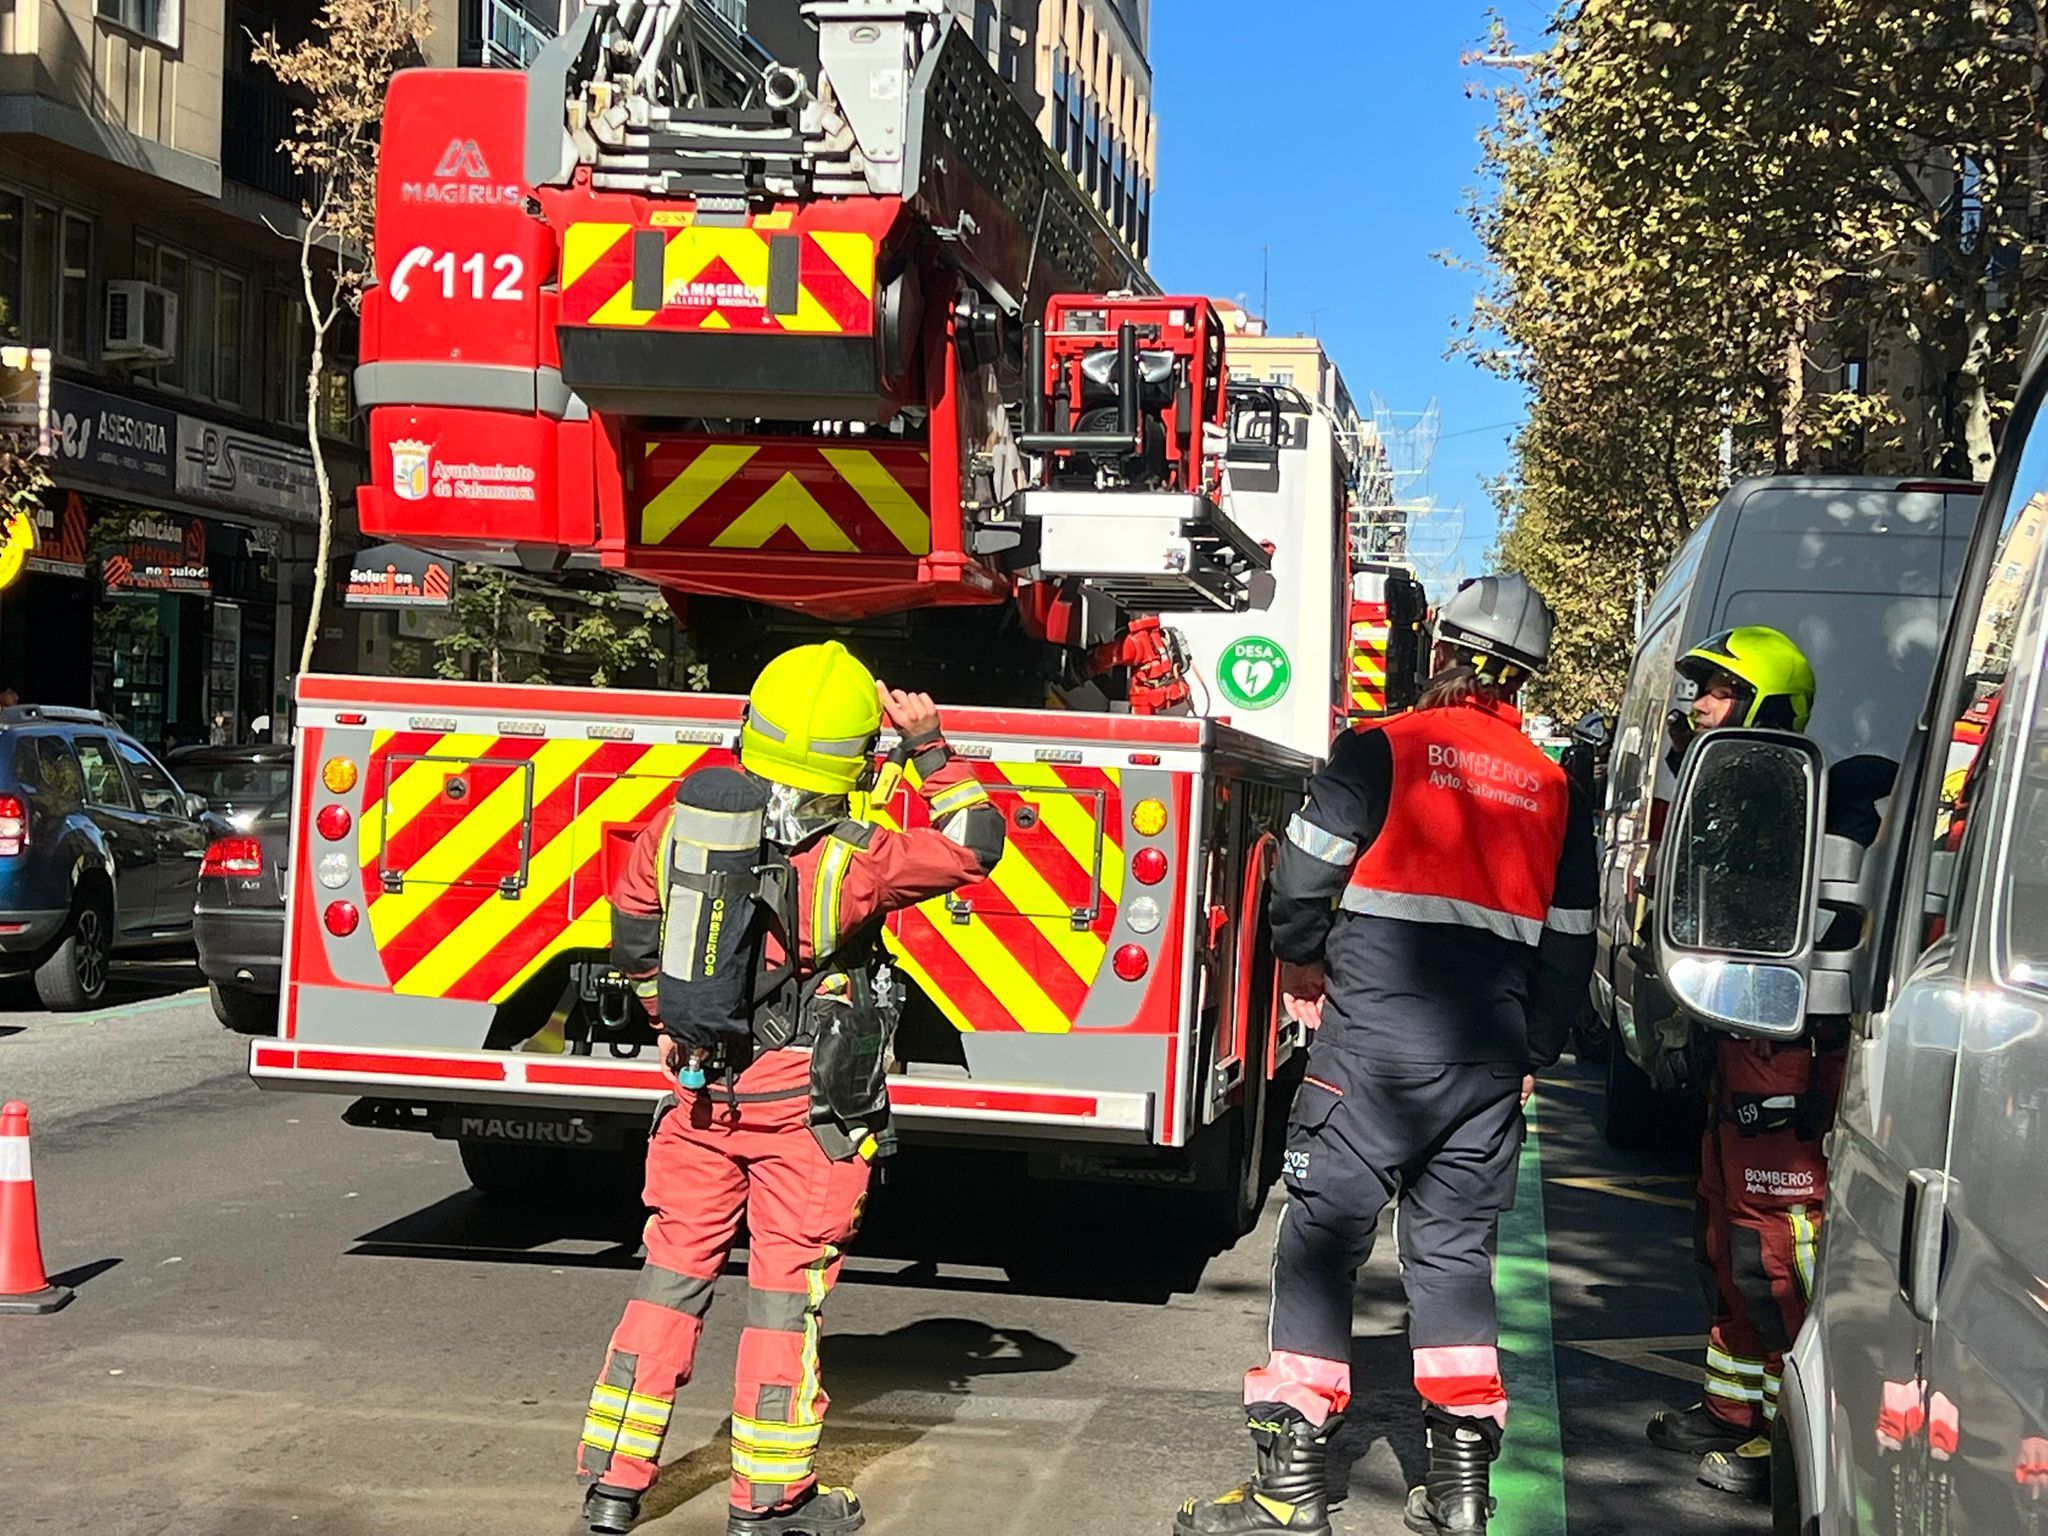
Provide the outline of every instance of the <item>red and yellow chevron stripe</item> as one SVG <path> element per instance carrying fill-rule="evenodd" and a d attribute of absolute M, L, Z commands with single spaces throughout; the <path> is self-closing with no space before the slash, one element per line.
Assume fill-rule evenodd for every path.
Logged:
<path fill-rule="evenodd" d="M 931 478 L 928 454 L 914 446 L 852 438 L 829 445 L 794 439 L 696 438 L 655 439 L 645 443 L 635 478 L 638 544 L 643 548 L 765 550 L 898 556 L 928 554 L 932 548 Z"/>
<path fill-rule="evenodd" d="M 1386 670 L 1390 630 L 1386 624 L 1355 624 L 1351 629 L 1350 674 L 1351 714 L 1356 715 L 1382 715 L 1386 713 Z"/>
<path fill-rule="evenodd" d="M 1125 859 L 1117 835 L 1124 822 L 1118 771 L 1009 762 L 975 764 L 975 770 L 1007 817 L 1009 846 L 990 880 L 956 893 L 970 908 L 964 923 L 943 898 L 903 913 L 890 924 L 887 943 L 902 967 L 957 1029 L 1059 1033 L 1071 1030 L 1105 961 L 1124 887 Z M 898 827 L 923 823 L 923 802 L 908 793 L 875 820 Z M 1077 930 L 1075 913 L 1093 912 Z"/>
<path fill-rule="evenodd" d="M 873 333 L 877 240 L 865 231 L 793 228 L 789 212 L 753 215 L 744 228 L 687 223 L 648 230 L 622 221 L 570 223 L 564 234 L 560 282 L 561 322 L 568 325 L 676 330 L 859 336 Z M 661 237 L 660 302 L 657 308 L 635 307 L 636 236 Z M 794 282 L 781 297 L 785 313 L 774 313 L 777 298 L 771 294 L 771 264 L 776 261 L 794 262 Z M 779 253 L 774 242 L 789 242 Z"/>
<path fill-rule="evenodd" d="M 695 746 L 637 745 L 476 735 L 384 732 L 374 742 L 358 827 L 358 847 L 369 895 L 368 922 L 393 990 L 402 994 L 497 1002 L 505 1000 L 548 959 L 572 948 L 605 948 L 609 941 L 608 893 L 622 854 L 688 770 L 733 760 L 725 751 Z M 517 900 L 506 898 L 507 881 L 516 882 Z M 398 875 L 397 889 L 386 888 L 385 875 Z"/>
<path fill-rule="evenodd" d="M 369 900 L 368 923 L 391 987 L 399 994 L 496 1003 L 511 997 L 546 961 L 571 949 L 603 950 L 609 944 L 609 891 L 635 835 L 668 799 L 677 779 L 696 768 L 732 762 L 724 749 L 414 732 L 380 732 L 365 775 L 357 837 Z M 1021 763 L 976 763 L 975 770 L 1008 820 L 1009 848 L 991 879 L 958 893 L 970 912 L 963 923 L 943 898 L 896 916 L 886 939 L 902 968 L 958 1029 L 1056 1033 L 1071 1030 L 1106 960 L 1125 881 L 1119 772 Z M 923 800 L 906 791 L 889 807 L 870 811 L 881 825 L 904 828 L 928 824 Z"/>

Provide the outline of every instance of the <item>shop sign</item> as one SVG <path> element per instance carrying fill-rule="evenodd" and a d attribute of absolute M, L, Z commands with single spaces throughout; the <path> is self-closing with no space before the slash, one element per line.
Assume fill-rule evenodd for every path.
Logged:
<path fill-rule="evenodd" d="M 318 489 L 310 451 L 304 447 L 188 416 L 177 417 L 176 488 L 187 500 L 279 516 L 311 526 L 317 522 Z"/>
<path fill-rule="evenodd" d="M 361 551 L 352 560 L 344 598 L 344 606 L 380 609 L 451 608 L 453 595 L 453 571 L 448 561 L 397 543 L 385 543 Z"/>
<path fill-rule="evenodd" d="M 102 560 L 102 574 L 108 592 L 210 593 L 212 587 L 207 559 L 205 528 L 201 521 L 162 514 L 139 514 L 130 519 L 123 538 Z"/>
<path fill-rule="evenodd" d="M 178 414 L 61 380 L 51 381 L 48 425 L 51 455 L 60 476 L 67 472 L 98 484 L 165 496 L 175 494 L 178 478 L 175 465 L 179 426 Z"/>
<path fill-rule="evenodd" d="M 83 498 L 76 492 L 66 492 L 61 510 L 45 503 L 36 508 L 36 550 L 27 560 L 27 569 L 33 572 L 83 579 L 87 565 L 87 514 Z"/>
<path fill-rule="evenodd" d="M 47 445 L 40 436 L 47 424 L 50 395 L 50 354 L 47 348 L 11 346 L 0 347 L 0 428 L 10 432 L 34 432 L 39 434 L 35 452 L 47 453 Z"/>

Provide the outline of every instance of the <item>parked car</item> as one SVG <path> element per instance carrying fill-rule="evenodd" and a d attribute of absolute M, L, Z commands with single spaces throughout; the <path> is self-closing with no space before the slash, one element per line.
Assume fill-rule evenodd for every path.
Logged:
<path fill-rule="evenodd" d="M 2009 422 L 1928 689 L 1909 699 L 1896 787 L 1869 849 L 1826 836 L 1828 786 L 1806 743 L 1781 735 L 1711 733 L 1692 745 L 1674 799 L 1657 879 L 1689 900 L 1659 919 L 1658 967 L 1688 1011 L 1739 1034 L 1792 1039 L 1812 1015 L 1847 1015 L 1853 1027 L 1841 1105 L 1827 1144 L 1831 1172 L 1807 1321 L 1785 1362 L 1773 1438 L 1773 1515 L 1778 1536 L 2014 1536 L 2048 1529 L 2048 1182 L 2048 679 L 2048 339 L 2036 347 Z M 1785 829 L 1765 844 L 1774 856 L 1738 864 L 1707 858 L 1718 782 L 1738 795 L 1745 827 Z M 1973 726 L 1983 733 L 1963 793 L 1951 786 L 1958 724 Z M 1848 916 L 1849 948 L 1816 948 L 1824 908 Z"/>
<path fill-rule="evenodd" d="M 19 704 L 0 711 L 0 970 L 32 972 L 41 1002 L 53 1009 L 76 1010 L 97 1004 L 108 982 L 110 958 L 116 953 L 191 942 L 198 872 L 206 841 L 200 818 L 205 803 L 185 792 L 164 765 L 102 713 L 78 709 Z"/>
<path fill-rule="evenodd" d="M 200 970 L 207 978 L 212 1007 L 223 1025 L 244 1033 L 265 1033 L 275 1028 L 281 980 L 289 847 L 290 796 L 288 791 L 248 816 L 245 828 L 209 843 L 202 864 L 193 924 Z"/>
<path fill-rule="evenodd" d="M 217 837 L 246 830 L 276 797 L 289 791 L 293 754 L 291 746 L 268 743 L 179 747 L 167 755 L 166 762 L 184 788 L 207 801 L 209 830 Z"/>
<path fill-rule="evenodd" d="M 1644 613 L 1634 660 L 1614 728 L 1601 839 L 1602 892 L 1596 927 L 1595 1009 L 1622 1048 L 1608 1051 L 1605 1129 L 1610 1146 L 1646 1147 L 1673 1118 L 1663 1095 L 1682 1089 L 1688 1026 L 1660 982 L 1639 933 L 1647 877 L 1673 784 L 1666 760 L 1665 716 L 1682 702 L 1674 664 L 1691 646 L 1721 630 L 1745 624 L 1769 625 L 1790 634 L 1814 665 L 1818 692 L 1809 732 L 1831 764 L 1866 754 L 1895 760 L 1920 707 L 1981 500 L 1977 484 L 1837 476 L 1785 476 L 1736 482 L 1678 550 Z"/>

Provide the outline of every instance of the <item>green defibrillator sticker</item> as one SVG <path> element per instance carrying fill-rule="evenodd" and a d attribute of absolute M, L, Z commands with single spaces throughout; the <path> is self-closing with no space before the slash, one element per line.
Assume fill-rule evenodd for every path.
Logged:
<path fill-rule="evenodd" d="M 1232 704 L 1246 710 L 1263 710 L 1276 704 L 1286 695 L 1291 683 L 1291 665 L 1284 649 L 1269 639 L 1251 635 L 1224 647 L 1218 667 L 1220 689 Z"/>

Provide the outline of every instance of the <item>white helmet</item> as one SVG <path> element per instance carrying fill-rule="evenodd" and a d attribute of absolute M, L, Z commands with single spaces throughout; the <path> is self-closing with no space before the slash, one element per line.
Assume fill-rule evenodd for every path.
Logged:
<path fill-rule="evenodd" d="M 1545 599 L 1519 574 L 1488 575 L 1468 582 L 1441 608 L 1437 628 L 1439 641 L 1467 654 L 1460 659 L 1475 662 L 1481 675 L 1499 675 L 1498 668 L 1488 668 L 1487 661 L 1500 662 L 1532 674 L 1543 671 L 1547 663 L 1555 617 Z"/>

